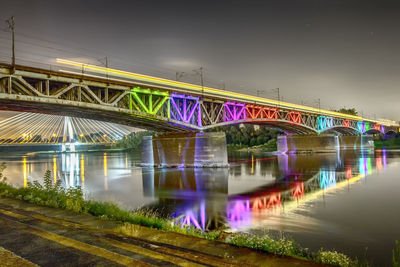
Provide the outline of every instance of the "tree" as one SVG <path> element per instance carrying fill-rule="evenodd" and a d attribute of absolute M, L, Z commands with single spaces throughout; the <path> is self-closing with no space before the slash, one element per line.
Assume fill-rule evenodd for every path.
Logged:
<path fill-rule="evenodd" d="M 333 110 L 336 112 L 347 114 L 357 116 L 358 114 L 358 113 L 355 108 L 351 108 L 347 109 L 346 108 L 342 108 L 338 110 Z"/>

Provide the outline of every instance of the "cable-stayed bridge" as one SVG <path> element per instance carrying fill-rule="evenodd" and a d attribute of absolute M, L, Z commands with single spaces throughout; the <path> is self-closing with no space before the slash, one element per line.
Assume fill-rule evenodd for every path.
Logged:
<path fill-rule="evenodd" d="M 105 144 L 111 144 L 116 142 L 131 132 L 120 126 L 112 123 L 81 118 L 24 112 L 4 120 L 0 122 L 0 145 L 61 145 L 63 150 L 74 150 L 76 145 Z"/>

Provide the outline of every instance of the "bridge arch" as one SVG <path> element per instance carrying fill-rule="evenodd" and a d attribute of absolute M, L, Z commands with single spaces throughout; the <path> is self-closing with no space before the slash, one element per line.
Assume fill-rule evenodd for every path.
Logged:
<path fill-rule="evenodd" d="M 297 134 L 314 134 L 319 133 L 315 129 L 306 125 L 290 121 L 277 119 L 278 120 L 272 119 L 243 119 L 239 120 L 222 122 L 217 124 L 206 126 L 205 125 L 204 130 L 212 129 L 223 126 L 242 124 L 265 125 L 275 129 Z"/>
<path fill-rule="evenodd" d="M 358 135 L 362 133 L 359 130 L 359 129 L 352 127 L 351 126 L 347 127 L 339 125 L 337 126 L 330 127 L 318 132 L 318 133 L 322 134 L 323 133 L 336 132 L 340 134 Z"/>

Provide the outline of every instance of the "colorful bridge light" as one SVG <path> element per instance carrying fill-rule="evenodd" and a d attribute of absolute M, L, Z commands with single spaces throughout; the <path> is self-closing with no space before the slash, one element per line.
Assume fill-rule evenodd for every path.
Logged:
<path fill-rule="evenodd" d="M 380 125 L 378 124 L 374 124 L 374 129 L 378 131 L 380 131 Z"/>
<path fill-rule="evenodd" d="M 326 129 L 332 128 L 333 126 L 333 119 L 332 117 L 320 116 L 317 119 L 317 123 L 318 131 L 322 131 Z"/>
<path fill-rule="evenodd" d="M 238 99 L 238 101 L 248 101 L 261 103 L 267 105 L 278 105 L 285 108 L 293 108 L 300 110 L 311 112 L 316 112 L 327 115 L 355 120 L 361 120 L 361 117 L 352 115 L 335 112 L 301 105 L 288 103 L 280 101 L 251 96 L 243 94 L 207 87 L 187 83 L 165 79 L 131 72 L 108 68 L 98 66 L 75 61 L 57 58 L 56 61 L 59 63 L 79 68 L 79 71 L 87 71 L 111 76 L 108 80 L 115 80 L 114 77 L 121 77 L 128 80 L 122 82 L 136 81 L 147 82 L 161 86 L 191 90 L 197 93 L 203 93 L 232 98 Z M 90 74 L 85 74 L 85 76 L 95 76 Z M 62 71 L 69 73 L 75 73 L 70 71 Z M 77 72 L 74 74 L 82 74 Z"/>
<path fill-rule="evenodd" d="M 268 195 L 254 198 L 252 204 L 251 209 L 254 210 L 268 210 L 272 209 L 279 208 L 282 206 L 281 197 L 281 193 L 279 192 L 274 192 Z"/>
<path fill-rule="evenodd" d="M 136 109 L 138 111 L 147 113 L 151 115 L 157 115 L 158 112 L 162 110 L 163 105 L 166 103 L 169 98 L 169 93 L 163 92 L 156 90 L 145 89 L 138 87 L 136 87 L 131 90 L 129 100 L 129 106 L 130 110 Z"/>
<path fill-rule="evenodd" d="M 187 123 L 194 124 L 201 127 L 201 110 L 198 97 L 189 96 L 181 94 L 173 93 L 170 97 L 170 102 L 172 105 L 170 108 L 170 118 Z"/>
<path fill-rule="evenodd" d="M 351 166 L 347 166 L 346 173 L 346 179 L 350 179 L 353 178 L 352 169 L 352 167 Z"/>
<path fill-rule="evenodd" d="M 335 171 L 331 171 L 321 170 L 319 174 L 319 180 L 321 189 L 326 189 L 333 186 L 336 186 L 336 175 Z"/>
<path fill-rule="evenodd" d="M 381 156 L 380 156 L 376 158 L 376 169 L 379 171 L 381 171 L 383 167 L 382 158 Z"/>
<path fill-rule="evenodd" d="M 383 133 L 385 133 L 385 126 L 383 125 L 380 126 L 380 131 Z"/>
<path fill-rule="evenodd" d="M 235 121 L 242 120 L 246 119 L 245 105 L 244 103 L 230 102 L 226 102 L 224 105 L 224 121 Z"/>
<path fill-rule="evenodd" d="M 301 124 L 301 113 L 299 112 L 298 112 L 293 111 L 289 112 L 289 120 L 295 123 L 297 123 Z"/>
<path fill-rule="evenodd" d="M 365 131 L 365 123 L 361 121 L 358 121 L 357 124 L 357 129 L 360 131 L 358 132 L 364 133 Z"/>
<path fill-rule="evenodd" d="M 296 182 L 292 190 L 292 196 L 294 200 L 297 200 L 303 197 L 304 197 L 305 192 L 304 191 L 304 182 Z"/>
<path fill-rule="evenodd" d="M 271 119 L 275 120 L 278 119 L 278 109 L 276 108 L 269 108 L 264 106 L 256 105 L 248 105 L 250 104 L 246 105 L 246 117 L 252 119 Z"/>
<path fill-rule="evenodd" d="M 350 127 L 350 121 L 348 119 L 344 119 L 346 120 L 343 120 L 343 126 L 346 127 Z"/>
<path fill-rule="evenodd" d="M 250 201 L 247 199 L 240 199 L 232 201 L 228 201 L 226 209 L 227 216 L 227 220 L 231 228 L 236 229 L 234 228 L 239 228 L 251 225 L 251 220 L 250 205 Z"/>
<path fill-rule="evenodd" d="M 369 122 L 365 122 L 365 131 L 371 130 L 370 129 L 370 123 Z"/>

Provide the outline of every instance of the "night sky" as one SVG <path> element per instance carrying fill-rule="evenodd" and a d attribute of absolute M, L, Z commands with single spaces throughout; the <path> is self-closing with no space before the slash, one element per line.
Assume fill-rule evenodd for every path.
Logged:
<path fill-rule="evenodd" d="M 5 61 L 10 59 L 10 33 L 3 30 L 7 28 L 5 20 L 13 14 L 16 20 L 16 40 L 17 64 L 53 63 L 56 57 L 79 60 L 100 65 L 103 57 L 108 56 L 110 67 L 174 79 L 176 71 L 191 73 L 193 69 L 204 66 L 205 85 L 220 88 L 225 83 L 225 89 L 256 95 L 258 90 L 264 90 L 260 96 L 276 99 L 276 94 L 270 89 L 279 87 L 285 101 L 316 106 L 319 97 L 323 109 L 356 108 L 366 116 L 399 120 L 400 80 L 400 1 L 294 1 L 116 1 L 34 1 L 2 0 L 0 15 L 2 23 L 0 35 L 0 60 Z M 199 76 L 187 75 L 181 80 L 199 83 Z"/>

